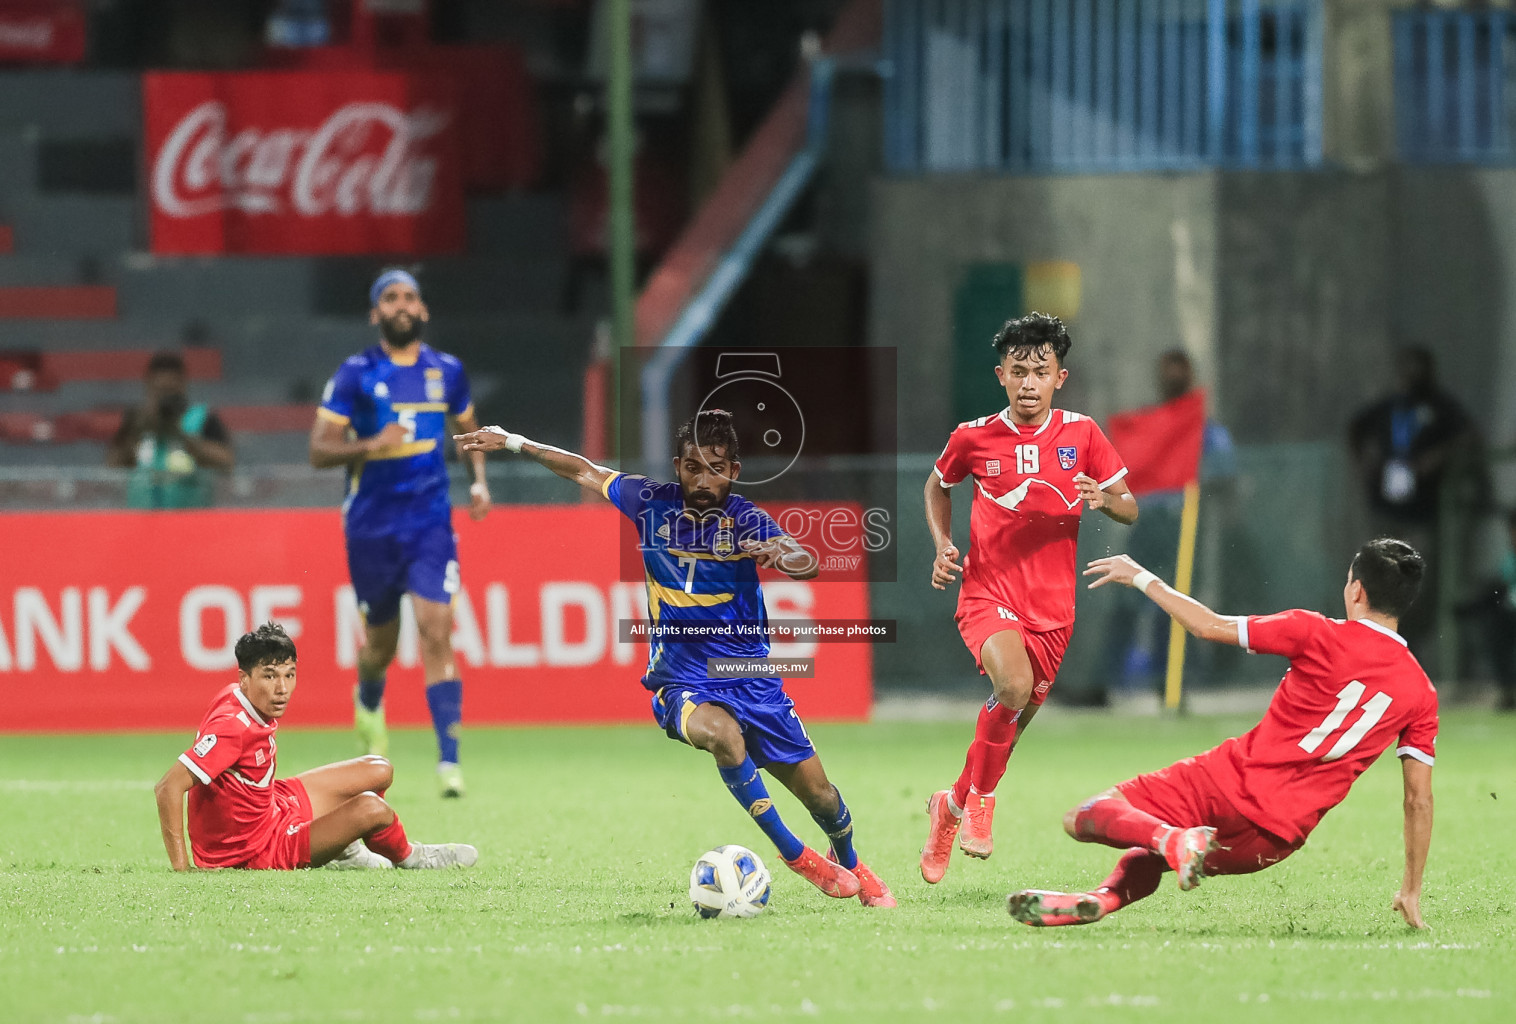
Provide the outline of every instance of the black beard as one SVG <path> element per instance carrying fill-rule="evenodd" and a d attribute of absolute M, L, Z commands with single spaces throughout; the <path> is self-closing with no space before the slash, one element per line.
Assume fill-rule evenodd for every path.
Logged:
<path fill-rule="evenodd" d="M 401 348 L 409 345 L 421 337 L 421 323 L 420 319 L 408 318 L 409 326 L 402 328 L 396 322 L 398 318 L 380 318 L 379 327 L 384 340 L 393 347 Z"/>

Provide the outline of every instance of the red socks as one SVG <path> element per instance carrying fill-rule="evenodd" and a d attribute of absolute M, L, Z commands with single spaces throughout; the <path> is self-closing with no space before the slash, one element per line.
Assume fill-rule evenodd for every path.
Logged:
<path fill-rule="evenodd" d="M 1017 733 L 1016 712 L 997 702 L 992 708 L 987 704 L 979 712 L 974 739 L 968 750 L 964 769 L 953 788 L 953 801 L 960 807 L 966 806 L 971 787 L 981 794 L 993 793 L 1004 775 Z"/>
<path fill-rule="evenodd" d="M 1153 816 L 1136 808 L 1126 800 L 1118 798 L 1097 798 L 1079 809 L 1075 822 L 1078 839 L 1120 848 L 1139 847 L 1153 853 L 1161 852 L 1165 840 L 1175 829 Z"/>
<path fill-rule="evenodd" d="M 1110 875 L 1095 894 L 1101 901 L 1108 913 L 1151 895 L 1159 886 L 1161 877 L 1167 866 L 1163 857 L 1141 848 L 1132 848 L 1123 855 Z"/>
<path fill-rule="evenodd" d="M 411 854 L 412 848 L 397 814 L 390 824 L 364 837 L 364 841 L 369 849 L 397 864 Z"/>

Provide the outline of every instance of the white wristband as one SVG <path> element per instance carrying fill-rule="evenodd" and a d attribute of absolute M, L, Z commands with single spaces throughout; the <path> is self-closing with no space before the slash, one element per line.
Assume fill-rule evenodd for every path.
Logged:
<path fill-rule="evenodd" d="M 488 431 L 505 437 L 505 446 L 511 453 L 520 453 L 524 444 L 530 440 L 521 434 L 509 432 L 498 426 L 492 425 L 480 428 L 484 431 Z"/>
<path fill-rule="evenodd" d="M 1132 585 L 1138 590 L 1145 594 L 1152 583 L 1158 580 L 1157 575 L 1152 572 L 1147 570 L 1143 570 L 1134 577 Z"/>
<path fill-rule="evenodd" d="M 470 495 L 477 497 L 484 497 L 488 495 L 488 490 L 486 484 L 482 481 L 476 481 L 471 484 L 470 489 Z"/>

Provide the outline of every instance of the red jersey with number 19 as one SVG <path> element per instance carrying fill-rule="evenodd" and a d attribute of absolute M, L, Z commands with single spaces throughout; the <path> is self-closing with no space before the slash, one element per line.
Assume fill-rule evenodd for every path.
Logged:
<path fill-rule="evenodd" d="M 1357 777 L 1393 743 L 1398 755 L 1433 764 L 1438 723 L 1438 699 L 1434 688 L 1399 634 L 1368 620 L 1335 621 L 1312 611 L 1292 610 L 1271 615 L 1242 618 L 1239 622 L 1240 644 L 1251 652 L 1285 655 L 1291 663 L 1261 722 L 1246 734 L 1228 740 L 1199 758 L 1220 789 L 1244 817 L 1279 837 L 1297 843 L 1304 840 L 1326 812 L 1343 800 Z"/>
<path fill-rule="evenodd" d="M 935 466 L 941 486 L 951 487 L 971 477 L 974 482 L 969 551 L 965 559 L 960 603 L 983 597 L 1012 612 L 1026 628 L 1041 633 L 1072 625 L 1077 581 L 1076 552 L 1080 516 L 1084 507 L 1073 478 L 1082 471 L 1104 489 L 1125 477 L 1127 470 L 1114 448 L 1092 418 L 1055 408 L 1040 426 L 1015 425 L 1008 408 L 997 415 L 963 423 L 955 429 Z"/>

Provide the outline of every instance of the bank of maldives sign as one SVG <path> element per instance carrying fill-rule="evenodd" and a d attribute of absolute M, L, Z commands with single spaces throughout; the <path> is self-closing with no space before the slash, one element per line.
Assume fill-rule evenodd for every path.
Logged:
<path fill-rule="evenodd" d="M 227 74 L 161 73 L 144 75 L 144 105 L 150 193 L 152 250 L 164 254 L 248 253 L 273 254 L 437 253 L 463 249 L 464 213 L 456 91 L 449 77 L 386 73 L 251 73 Z"/>

